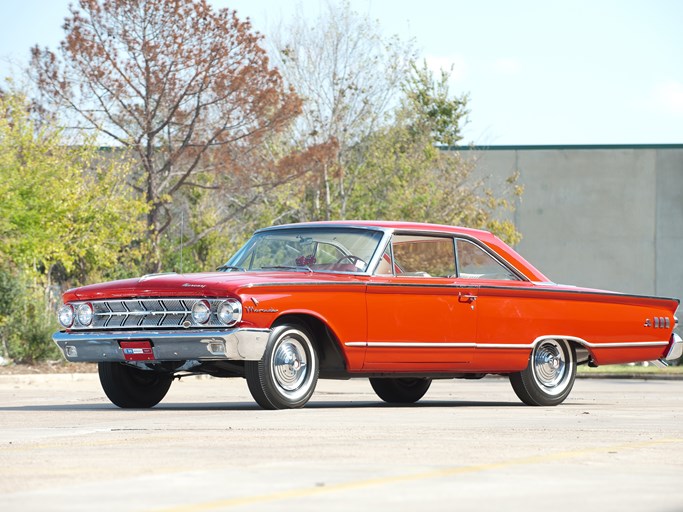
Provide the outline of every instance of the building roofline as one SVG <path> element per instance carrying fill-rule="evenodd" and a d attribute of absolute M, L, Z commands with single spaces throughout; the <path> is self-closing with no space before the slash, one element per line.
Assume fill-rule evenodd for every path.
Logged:
<path fill-rule="evenodd" d="M 683 149 L 683 143 L 678 144 L 560 144 L 538 145 L 482 145 L 460 146 L 440 146 L 439 149 L 447 151 L 511 151 L 520 150 L 527 151 L 550 150 L 656 150 Z"/>

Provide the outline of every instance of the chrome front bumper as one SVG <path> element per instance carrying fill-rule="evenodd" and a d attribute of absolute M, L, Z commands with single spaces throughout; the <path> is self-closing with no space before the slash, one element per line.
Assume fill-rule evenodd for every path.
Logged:
<path fill-rule="evenodd" d="M 663 367 L 668 366 L 670 361 L 673 361 L 680 358 L 683 354 L 683 339 L 677 334 L 673 332 L 671 339 L 671 343 L 667 355 L 657 361 L 653 362 L 658 366 Z"/>
<path fill-rule="evenodd" d="M 223 330 L 145 331 L 147 330 L 109 332 L 72 332 L 58 331 L 53 336 L 53 340 L 59 347 L 68 361 L 79 362 L 125 361 L 124 353 L 119 343 L 129 341 L 150 341 L 152 346 L 154 361 L 203 360 L 260 360 L 265 350 L 270 331 L 266 329 L 230 329 Z"/>

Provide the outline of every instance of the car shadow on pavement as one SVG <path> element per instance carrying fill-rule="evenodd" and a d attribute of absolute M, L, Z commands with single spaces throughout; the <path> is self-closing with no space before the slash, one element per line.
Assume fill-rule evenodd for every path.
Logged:
<path fill-rule="evenodd" d="M 369 408 L 384 409 L 407 408 L 438 408 L 489 407 L 525 407 L 521 402 L 506 402 L 494 401 L 490 402 L 478 401 L 426 401 L 410 404 L 391 404 L 379 401 L 311 401 L 303 409 L 364 409 Z M 0 412 L 22 411 L 53 412 L 80 411 L 117 411 L 121 412 L 146 410 L 148 409 L 121 409 L 110 403 L 83 403 L 81 404 L 59 404 L 0 406 Z M 162 403 L 148 410 L 164 411 L 265 411 L 254 402 L 232 402 L 198 403 Z"/>

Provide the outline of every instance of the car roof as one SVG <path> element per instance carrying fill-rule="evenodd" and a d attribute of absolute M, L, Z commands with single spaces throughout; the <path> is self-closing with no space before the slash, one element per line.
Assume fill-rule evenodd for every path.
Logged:
<path fill-rule="evenodd" d="M 268 227 L 258 230 L 257 233 L 285 228 L 327 227 L 351 227 L 398 231 L 417 231 L 433 233 L 440 233 L 470 237 L 478 240 L 483 243 L 505 260 L 530 280 L 545 282 L 550 281 L 547 277 L 512 248 L 489 231 L 464 227 L 425 223 L 397 221 L 369 220 L 339 220 L 337 221 L 320 221 L 280 225 Z"/>
<path fill-rule="evenodd" d="M 319 221 L 278 225 L 268 227 L 258 230 L 263 231 L 283 228 L 304 227 L 366 227 L 395 230 L 424 231 L 469 235 L 478 238 L 487 238 L 493 236 L 490 232 L 484 230 L 454 226 L 450 226 L 438 224 L 400 221 L 362 220 L 340 220 L 336 221 Z"/>

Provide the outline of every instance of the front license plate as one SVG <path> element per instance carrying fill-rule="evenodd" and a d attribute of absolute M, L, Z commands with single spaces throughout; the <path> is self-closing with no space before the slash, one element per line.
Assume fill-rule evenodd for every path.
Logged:
<path fill-rule="evenodd" d="M 151 343 L 150 341 L 120 341 L 119 343 L 124 355 L 125 361 L 145 361 L 154 360 L 154 355 Z"/>

